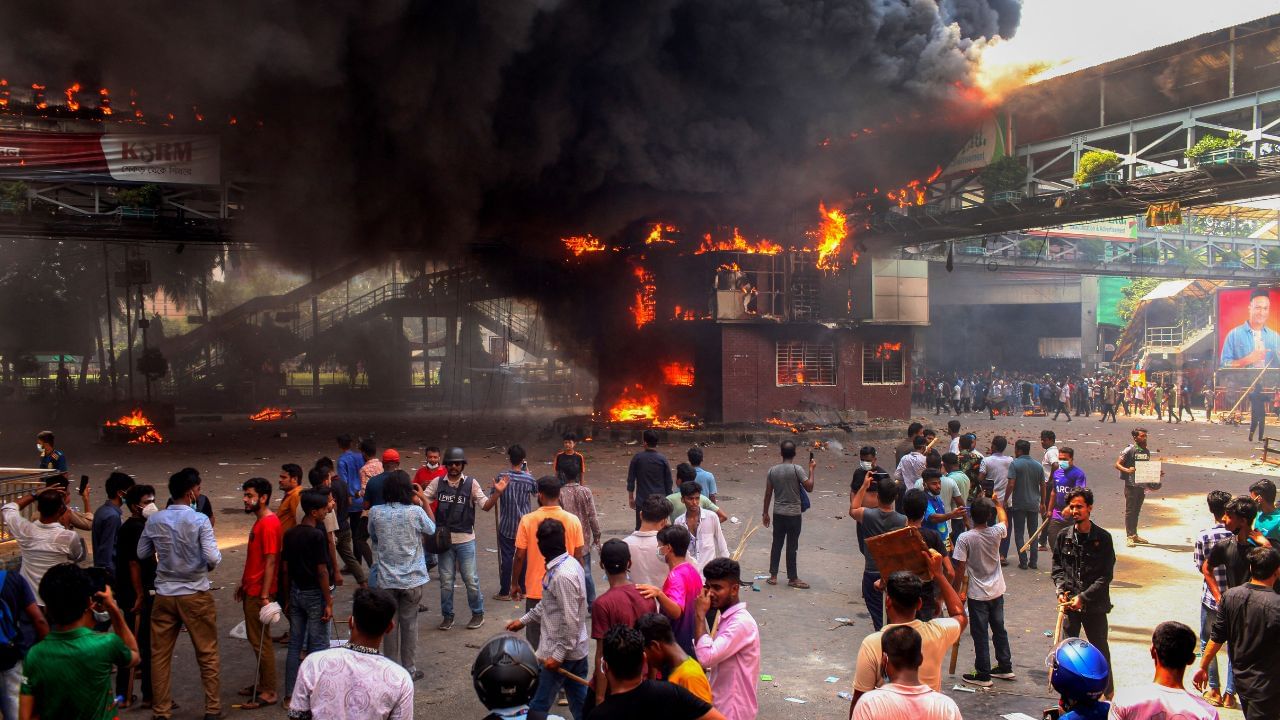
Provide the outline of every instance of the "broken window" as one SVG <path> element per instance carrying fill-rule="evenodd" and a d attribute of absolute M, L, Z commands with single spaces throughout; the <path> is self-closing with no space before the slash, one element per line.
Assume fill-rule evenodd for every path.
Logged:
<path fill-rule="evenodd" d="M 896 385 L 903 384 L 905 376 L 905 365 L 901 342 L 882 342 L 880 343 L 864 343 L 863 348 L 863 385 Z"/>

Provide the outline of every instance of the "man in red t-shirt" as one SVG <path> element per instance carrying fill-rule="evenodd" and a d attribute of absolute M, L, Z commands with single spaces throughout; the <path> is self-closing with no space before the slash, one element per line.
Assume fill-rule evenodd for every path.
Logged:
<path fill-rule="evenodd" d="M 596 705 L 603 702 L 608 690 L 607 674 L 600 669 L 603 639 L 610 628 L 617 625 L 633 627 L 636 620 L 644 614 L 656 612 L 658 608 L 656 601 L 644 598 L 627 576 L 631 565 L 631 549 L 627 543 L 616 538 L 605 542 L 600 552 L 600 562 L 608 577 L 609 590 L 597 597 L 591 607 L 591 637 L 595 642 L 592 685 L 594 689 Z"/>
<path fill-rule="evenodd" d="M 434 480 L 446 476 L 447 472 L 441 461 L 442 456 L 440 448 L 436 446 L 430 446 L 425 449 L 425 464 L 417 470 L 412 479 L 413 484 L 423 491 Z M 433 553 L 427 553 L 428 570 L 435 568 L 438 562 L 437 556 Z M 430 514 L 434 519 L 438 506 L 438 502 L 433 500 L 430 504 Z M 425 602 L 420 605 L 420 612 L 426 612 L 428 607 Z"/>
<path fill-rule="evenodd" d="M 271 482 L 263 478 L 251 478 L 243 484 L 245 512 L 257 516 L 249 536 L 245 566 L 240 584 L 235 591 L 235 599 L 243 603 L 247 637 L 254 650 L 258 671 L 255 684 L 241 689 L 239 694 L 250 698 L 240 706 L 250 710 L 278 702 L 273 644 L 260 618 L 261 607 L 271 603 L 276 590 L 278 564 L 282 547 L 283 531 L 278 517 L 270 508 Z"/>

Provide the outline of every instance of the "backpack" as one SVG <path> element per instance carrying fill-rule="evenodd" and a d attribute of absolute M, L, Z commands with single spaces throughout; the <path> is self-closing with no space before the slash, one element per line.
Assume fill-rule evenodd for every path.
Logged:
<path fill-rule="evenodd" d="M 23 657 L 23 653 L 18 643 L 21 639 L 17 620 L 7 603 L 0 602 L 0 670 L 7 670 L 15 665 Z M 0 590 L 2 590 L 7 579 L 7 571 L 0 570 Z"/>

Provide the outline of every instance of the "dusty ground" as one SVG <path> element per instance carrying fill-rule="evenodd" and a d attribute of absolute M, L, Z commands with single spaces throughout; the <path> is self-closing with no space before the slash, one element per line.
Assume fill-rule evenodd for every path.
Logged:
<path fill-rule="evenodd" d="M 1198 629 L 1199 576 L 1190 562 L 1194 533 L 1209 523 L 1203 494 L 1214 487 L 1241 494 L 1258 475 L 1244 428 L 1197 423 L 1177 425 L 1130 418 L 1103 426 L 1086 417 L 1070 423 L 1018 417 L 990 420 L 975 414 L 962 419 L 984 447 L 994 433 L 1037 440 L 1040 429 L 1054 427 L 1062 444 L 1072 445 L 1098 496 L 1095 519 L 1117 539 L 1118 554 L 1111 636 L 1118 686 L 1150 681 L 1149 636 L 1156 622 L 1179 619 Z M 333 434 L 375 432 L 381 445 L 398 447 L 410 467 L 419 465 L 424 444 L 466 446 L 472 474 L 486 479 L 504 467 L 503 445 L 520 441 L 529 451 L 532 470 L 547 469 L 558 444 L 546 430 L 548 418 L 490 416 L 468 420 L 438 415 L 351 415 L 302 413 L 293 421 L 253 425 L 242 419 L 178 426 L 163 446 L 114 447 L 98 444 L 91 428 L 58 428 L 74 474 L 91 474 L 101 502 L 100 481 L 115 465 L 161 487 L 171 472 L 188 464 L 200 469 L 218 514 L 216 530 L 225 560 L 213 576 L 220 609 L 223 705 L 235 703 L 234 689 L 250 682 L 255 657 L 245 643 L 225 636 L 242 617 L 231 596 L 241 571 L 248 524 L 239 499 L 239 483 L 255 474 L 274 479 L 281 462 L 309 465 L 320 455 L 335 455 Z M 800 572 L 814 588 L 802 591 L 764 585 L 743 595 L 763 629 L 763 671 L 775 679 L 760 686 L 761 718 L 844 718 L 848 705 L 836 692 L 847 690 L 858 643 L 871 627 L 860 596 L 861 556 L 857 553 L 852 522 L 845 515 L 850 479 L 861 438 L 836 432 L 846 452 L 820 452 L 817 488 L 801 539 Z M 1054 620 L 1053 593 L 1046 560 L 1038 573 L 1008 568 L 1007 621 L 1018 679 L 975 694 L 948 690 L 971 719 L 1021 711 L 1035 717 L 1050 701 L 1044 664 Z M 470 688 L 469 669 L 477 647 L 520 610 L 490 599 L 498 587 L 493 519 L 478 521 L 481 576 L 489 620 L 483 630 L 438 632 L 439 585 L 433 577 L 428 596 L 432 610 L 421 617 L 419 663 L 429 674 L 415 698 L 420 715 L 439 713 L 442 707 L 460 708 L 457 718 L 483 714 Z M 1154 544 L 1133 549 L 1124 548 L 1122 486 L 1110 464 L 1139 423 L 1152 429 L 1151 447 L 1170 462 L 1179 454 L 1199 466 L 1168 464 L 1165 488 L 1146 502 L 1140 532 Z M 776 460 L 775 448 L 734 444 L 706 447 L 706 466 L 718 476 L 724 509 L 743 522 L 726 527 L 732 549 L 750 519 L 758 522 L 765 470 Z M 632 528 L 623 482 L 632 445 L 591 443 L 583 446 L 606 537 L 624 535 Z M 35 459 L 32 436 L 46 421 L 26 409 L 12 408 L 0 430 L 0 465 L 31 465 Z M 202 712 L 192 650 L 179 644 L 175 682 L 180 717 L 197 717 Z M 748 576 L 767 572 L 769 534 L 762 530 L 752 538 L 743 561 Z M 965 634 L 957 673 L 972 668 L 972 643 Z M 353 585 L 339 590 L 339 617 L 347 614 Z M 683 460 L 683 446 L 661 448 Z M 465 590 L 459 585 L 455 602 L 465 608 Z M 262 717 L 283 717 L 275 707 L 258 713 Z M 837 617 L 853 618 L 853 626 L 838 627 Z M 943 676 L 947 689 L 959 681 L 958 676 Z M 284 649 L 276 652 L 283 682 Z M 940 428 L 946 421 L 926 415 Z M 146 717 L 141 710 L 123 717 Z"/>

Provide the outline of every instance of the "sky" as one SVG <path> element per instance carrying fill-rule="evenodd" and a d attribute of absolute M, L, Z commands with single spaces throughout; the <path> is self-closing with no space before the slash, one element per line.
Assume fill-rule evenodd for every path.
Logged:
<path fill-rule="evenodd" d="M 1275 0 L 1217 0 L 1211 3 L 1200 0 L 1024 0 L 1021 24 L 1014 38 L 986 51 L 996 55 L 983 61 L 996 60 L 1002 63 L 1023 63 L 1046 60 L 1063 63 L 1047 73 L 1045 77 L 1064 74 L 1226 27 L 1280 12 L 1280 7 Z"/>

